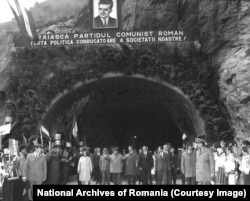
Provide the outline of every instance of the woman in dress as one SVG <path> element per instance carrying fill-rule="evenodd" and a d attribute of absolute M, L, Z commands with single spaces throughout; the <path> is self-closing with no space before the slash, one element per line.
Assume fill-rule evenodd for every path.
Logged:
<path fill-rule="evenodd" d="M 249 145 L 247 146 L 243 146 L 242 149 L 242 158 L 240 162 L 240 166 L 239 168 L 242 174 L 243 180 L 243 185 L 250 185 L 250 162 L 249 149 Z"/>
<path fill-rule="evenodd" d="M 233 146 L 229 146 L 226 151 L 226 155 L 225 170 L 225 175 L 227 179 L 227 183 L 230 185 L 236 185 L 237 179 L 236 163 L 236 159 L 233 153 Z"/>
<path fill-rule="evenodd" d="M 223 148 L 218 146 L 217 151 L 215 155 L 215 165 L 216 177 L 216 181 L 217 185 L 222 185 L 226 183 L 225 180 L 225 167 L 226 157 L 226 153 L 225 153 Z"/>
<path fill-rule="evenodd" d="M 81 156 L 79 160 L 78 167 L 79 180 L 81 183 L 81 185 L 89 184 L 89 183 L 91 179 L 91 175 L 93 168 L 92 169 L 92 164 L 91 160 L 89 156 L 87 156 L 87 152 L 85 149 L 83 152 L 83 156 Z"/>

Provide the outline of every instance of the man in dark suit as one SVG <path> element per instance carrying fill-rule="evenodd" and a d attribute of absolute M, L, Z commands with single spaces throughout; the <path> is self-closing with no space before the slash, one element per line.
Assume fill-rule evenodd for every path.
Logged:
<path fill-rule="evenodd" d="M 169 185 L 171 182 L 171 173 L 170 156 L 170 151 L 171 145 L 170 143 L 166 143 L 163 147 L 163 158 L 162 162 L 163 176 L 163 184 L 165 184 Z"/>
<path fill-rule="evenodd" d="M 179 169 L 178 159 L 178 155 L 176 153 L 175 148 L 172 147 L 170 151 L 171 152 L 170 156 L 171 170 L 171 182 L 170 184 L 176 185 L 177 174 L 177 170 Z"/>
<path fill-rule="evenodd" d="M 94 28 L 116 28 L 117 26 L 117 20 L 114 18 L 110 17 L 110 13 L 112 12 L 113 5 L 113 1 L 111 0 L 100 0 L 98 6 L 99 6 L 98 11 L 99 9 L 99 16 L 98 16 L 94 18 Z"/>
<path fill-rule="evenodd" d="M 152 185 L 152 179 L 151 170 L 153 166 L 153 159 L 152 154 L 148 152 L 148 148 L 147 146 L 143 146 L 142 148 L 142 152 L 139 157 L 139 161 L 138 165 L 140 170 L 141 170 L 142 182 L 143 185 L 148 185 L 148 184 Z"/>
<path fill-rule="evenodd" d="M 163 183 L 163 170 L 164 172 L 163 167 L 164 161 L 162 160 L 164 160 L 163 156 L 164 154 L 162 150 L 162 147 L 158 147 L 158 152 L 155 157 L 155 166 L 157 174 L 157 183 L 158 185 L 162 185 Z"/>
<path fill-rule="evenodd" d="M 93 156 L 93 177 L 95 178 L 93 178 L 96 183 L 97 184 L 101 184 L 102 179 L 101 172 L 99 164 L 100 159 L 101 155 L 101 148 L 95 148 L 95 150 Z"/>

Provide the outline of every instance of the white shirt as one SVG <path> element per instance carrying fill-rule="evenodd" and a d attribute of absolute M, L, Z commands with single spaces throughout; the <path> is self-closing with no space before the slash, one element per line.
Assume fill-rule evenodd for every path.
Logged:
<path fill-rule="evenodd" d="M 109 17 L 107 18 L 101 18 L 102 21 L 104 26 L 108 26 Z"/>

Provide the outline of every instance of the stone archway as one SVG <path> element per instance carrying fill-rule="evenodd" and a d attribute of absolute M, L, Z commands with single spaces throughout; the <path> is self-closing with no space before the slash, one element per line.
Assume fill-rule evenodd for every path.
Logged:
<path fill-rule="evenodd" d="M 126 76 L 119 74 L 106 74 L 100 79 L 90 80 L 84 83 L 78 84 L 72 91 L 68 91 L 62 94 L 54 100 L 41 121 L 50 130 L 52 130 L 59 116 L 63 114 L 66 108 L 70 108 L 74 102 L 81 100 L 84 97 L 90 96 L 88 103 L 83 107 L 85 108 L 82 112 L 78 112 L 79 116 L 78 121 L 80 139 L 86 132 L 86 127 L 88 127 L 87 135 L 94 133 L 98 136 L 98 133 L 105 133 L 104 130 L 108 127 L 112 127 L 112 124 L 118 124 L 124 129 L 124 122 L 129 122 L 126 127 L 129 127 L 128 135 L 136 135 L 141 132 L 148 133 L 144 130 L 139 128 L 135 131 L 134 127 L 139 127 L 138 124 L 141 124 L 149 129 L 156 129 L 155 134 L 153 133 L 152 139 L 157 139 L 157 128 L 162 127 L 161 132 L 167 132 L 169 128 L 169 138 L 160 138 L 166 140 L 173 141 L 177 134 L 180 146 L 181 142 L 182 133 L 186 133 L 192 141 L 194 136 L 199 136 L 205 134 L 204 124 L 198 112 L 188 97 L 183 94 L 180 89 L 160 80 L 145 77 L 140 75 Z M 172 132 L 170 127 L 164 127 L 163 124 L 172 126 L 178 130 Z M 147 122 L 157 122 L 151 128 Z M 117 119 L 123 119 L 121 124 L 117 123 Z M 113 132 L 111 128 L 107 133 Z M 146 120 L 141 120 L 143 116 Z M 102 127 L 101 130 L 97 126 Z M 145 134 L 145 136 L 150 137 Z"/>

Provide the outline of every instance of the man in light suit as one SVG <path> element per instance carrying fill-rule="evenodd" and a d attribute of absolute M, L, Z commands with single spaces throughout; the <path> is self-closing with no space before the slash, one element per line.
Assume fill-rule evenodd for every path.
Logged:
<path fill-rule="evenodd" d="M 98 6 L 99 6 L 98 11 L 99 9 L 99 16 L 98 16 L 94 18 L 94 28 L 116 28 L 117 26 L 117 20 L 114 18 L 110 17 L 110 13 L 112 12 L 113 5 L 113 1 L 111 0 L 100 0 Z"/>
<path fill-rule="evenodd" d="M 33 185 L 40 185 L 46 180 L 47 176 L 47 165 L 46 156 L 42 154 L 41 155 L 42 149 L 42 145 L 37 143 L 38 142 L 34 142 L 35 151 L 34 152 L 27 155 L 27 158 L 24 164 L 23 171 L 23 179 L 24 183 L 27 179 L 29 181 L 31 189 L 31 193 L 33 196 Z"/>

